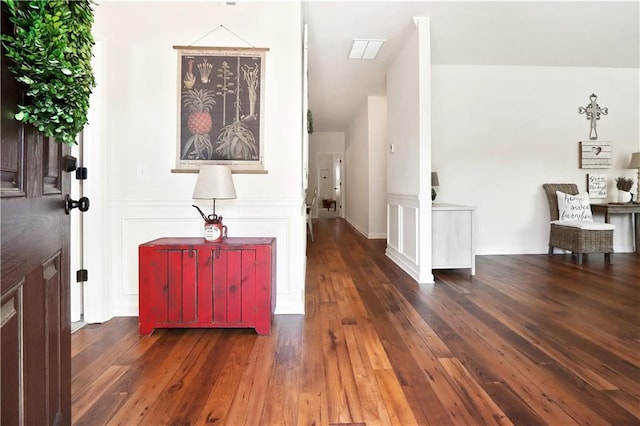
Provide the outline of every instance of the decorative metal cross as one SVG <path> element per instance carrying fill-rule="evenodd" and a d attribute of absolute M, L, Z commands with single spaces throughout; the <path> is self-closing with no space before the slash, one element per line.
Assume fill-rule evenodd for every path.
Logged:
<path fill-rule="evenodd" d="M 596 94 L 591 94 L 589 98 L 591 103 L 585 107 L 579 107 L 579 114 L 586 114 L 586 118 L 590 121 L 590 131 L 589 136 L 590 140 L 597 140 L 598 137 L 596 128 L 597 120 L 599 120 L 601 115 L 608 115 L 608 107 L 600 108 L 596 102 L 597 98 Z"/>

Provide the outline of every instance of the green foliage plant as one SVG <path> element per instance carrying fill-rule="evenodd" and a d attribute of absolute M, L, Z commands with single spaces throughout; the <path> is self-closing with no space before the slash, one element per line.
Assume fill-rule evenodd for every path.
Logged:
<path fill-rule="evenodd" d="M 615 180 L 617 189 L 620 190 L 628 192 L 630 191 L 633 185 L 633 181 L 631 178 L 621 177 L 617 177 Z"/>
<path fill-rule="evenodd" d="M 313 122 L 313 118 L 311 110 L 307 110 L 307 130 L 308 134 L 312 134 L 314 131 Z"/>
<path fill-rule="evenodd" d="M 1 0 L 9 13 L 9 17 L 14 26 L 13 34 L 2 34 L 2 42 L 7 56 L 11 61 L 9 68 L 18 82 L 22 83 L 27 91 L 24 105 L 19 105 L 14 119 L 32 125 L 45 135 L 65 144 L 72 145 L 86 123 L 89 106 L 89 98 L 95 83 L 91 62 L 94 40 L 91 32 L 93 21 L 92 1 L 88 0 L 37 0 L 29 1 Z"/>

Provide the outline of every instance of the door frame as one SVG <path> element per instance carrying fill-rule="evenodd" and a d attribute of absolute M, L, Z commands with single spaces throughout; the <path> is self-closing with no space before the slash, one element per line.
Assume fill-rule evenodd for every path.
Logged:
<path fill-rule="evenodd" d="M 90 97 L 90 107 L 88 113 L 88 122 L 83 131 L 83 166 L 87 167 L 88 178 L 83 184 L 84 194 L 90 198 L 91 204 L 90 210 L 83 217 L 82 255 L 84 260 L 84 268 L 88 270 L 88 280 L 83 286 L 84 319 L 85 323 L 102 323 L 112 318 L 114 313 L 113 300 L 114 286 L 108 283 L 117 282 L 117 277 L 111 277 L 106 266 L 109 262 L 108 249 L 111 245 L 107 242 L 111 227 L 108 212 L 108 177 L 106 172 L 108 163 L 108 135 L 106 106 L 108 87 L 106 68 L 107 60 L 105 56 L 108 51 L 99 34 L 94 34 L 94 41 L 92 64 L 95 78 L 97 83 Z M 71 276 L 75 281 L 75 270 Z M 71 244 L 81 244 L 77 241 Z"/>

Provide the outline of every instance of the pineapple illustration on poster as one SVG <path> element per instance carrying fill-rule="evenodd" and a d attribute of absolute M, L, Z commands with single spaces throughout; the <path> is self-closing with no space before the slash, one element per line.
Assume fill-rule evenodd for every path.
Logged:
<path fill-rule="evenodd" d="M 177 168 L 185 170 L 198 170 L 201 164 L 228 164 L 234 171 L 264 171 L 263 160 L 262 115 L 264 84 L 264 66 L 266 49 L 222 48 L 192 48 L 176 47 L 178 51 L 179 97 L 180 104 L 178 109 L 179 121 L 178 125 Z"/>

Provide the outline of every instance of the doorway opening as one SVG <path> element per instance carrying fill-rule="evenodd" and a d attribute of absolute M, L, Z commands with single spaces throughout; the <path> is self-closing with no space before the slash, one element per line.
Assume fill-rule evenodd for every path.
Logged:
<path fill-rule="evenodd" d="M 342 217 L 343 207 L 343 200 L 342 179 L 343 175 L 342 160 L 342 153 L 317 153 L 316 161 L 318 189 L 318 194 L 316 206 L 317 210 L 317 216 L 320 218 L 329 218 Z"/>

